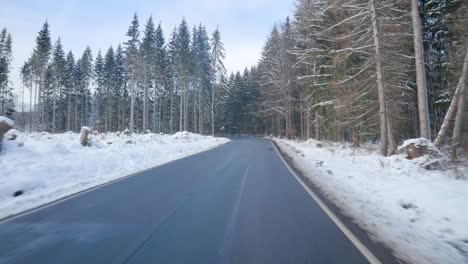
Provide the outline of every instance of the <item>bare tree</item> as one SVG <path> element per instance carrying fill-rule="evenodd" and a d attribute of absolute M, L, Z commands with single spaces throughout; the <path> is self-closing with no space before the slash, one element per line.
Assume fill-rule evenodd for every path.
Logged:
<path fill-rule="evenodd" d="M 418 0 L 411 0 L 411 14 L 413 23 L 414 45 L 415 56 L 416 66 L 416 73 L 418 105 L 418 109 L 420 129 L 420 133 L 421 137 L 431 140 L 429 118 L 428 104 L 427 97 L 427 92 L 426 77 L 424 59 L 424 49 L 422 37 L 422 29 L 420 17 L 419 13 Z"/>

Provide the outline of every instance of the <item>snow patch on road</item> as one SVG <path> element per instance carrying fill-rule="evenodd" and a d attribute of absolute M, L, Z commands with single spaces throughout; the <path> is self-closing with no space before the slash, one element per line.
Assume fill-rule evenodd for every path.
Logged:
<path fill-rule="evenodd" d="M 466 167 L 462 165 L 449 170 L 427 170 L 418 166 L 418 160 L 407 160 L 404 154 L 384 157 L 377 154 L 377 146 L 371 144 L 366 148 L 353 148 L 347 145 L 319 142 L 312 140 L 305 142 L 275 139 L 282 150 L 291 157 L 298 168 L 335 203 L 373 236 L 393 248 L 398 257 L 411 263 L 468 263 L 468 177 Z"/>
<path fill-rule="evenodd" d="M 228 142 L 227 138 L 217 138 L 209 136 L 203 136 L 186 132 L 180 132 L 184 136 L 171 135 L 147 134 L 142 135 L 136 134 L 130 135 L 111 133 L 94 135 L 90 136 L 90 147 L 82 147 L 79 142 L 79 134 L 73 133 L 58 134 L 34 133 L 27 135 L 21 133 L 15 141 L 4 141 L 3 149 L 0 155 L 0 219 L 15 214 L 34 208 L 72 194 L 122 177 L 143 170 L 177 159 L 210 149 Z M 14 192 L 23 191 L 22 195 L 14 197 Z"/>

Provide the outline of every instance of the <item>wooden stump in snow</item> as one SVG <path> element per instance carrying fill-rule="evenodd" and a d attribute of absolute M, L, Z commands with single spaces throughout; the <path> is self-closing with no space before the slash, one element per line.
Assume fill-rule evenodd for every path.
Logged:
<path fill-rule="evenodd" d="M 82 146 L 89 146 L 89 139 L 88 137 L 91 130 L 89 127 L 82 127 L 80 134 L 80 142 Z"/>
<path fill-rule="evenodd" d="M 397 149 L 402 153 L 406 153 L 407 157 L 406 158 L 410 160 L 417 159 L 417 163 L 422 167 L 428 169 L 445 169 L 447 166 L 446 157 L 428 140 L 424 138 L 414 139 L 407 140 Z"/>
<path fill-rule="evenodd" d="M 419 158 L 419 157 L 431 154 L 431 151 L 426 147 L 428 146 L 422 146 L 412 143 L 406 147 L 407 158 L 411 160 L 412 159 Z"/>
<path fill-rule="evenodd" d="M 104 131 L 104 123 L 102 121 L 98 120 L 97 122 L 96 120 L 96 124 L 95 131 L 96 129 L 98 133 L 103 133 Z"/>
<path fill-rule="evenodd" d="M 1 143 L 5 134 L 11 129 L 13 128 L 14 122 L 14 121 L 6 117 L 2 116 L 0 116 L 0 152 L 1 150 Z"/>
<path fill-rule="evenodd" d="M 424 138 L 418 138 L 416 139 L 412 139 L 405 141 L 403 145 L 398 148 L 401 154 L 402 153 L 406 153 L 407 155 L 407 159 L 411 160 L 414 159 L 424 156 L 432 156 L 436 154 L 438 150 L 434 147 L 430 141 Z"/>

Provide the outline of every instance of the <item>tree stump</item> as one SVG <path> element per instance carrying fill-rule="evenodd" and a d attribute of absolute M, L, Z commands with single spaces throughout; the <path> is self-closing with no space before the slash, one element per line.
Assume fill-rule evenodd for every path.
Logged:
<path fill-rule="evenodd" d="M 96 125 L 95 130 L 99 133 L 103 133 L 104 131 L 104 123 L 102 121 L 98 120 L 97 122 L 96 120 Z"/>
<path fill-rule="evenodd" d="M 89 146 L 89 139 L 88 137 L 91 130 L 89 127 L 82 127 L 80 134 L 80 142 L 82 146 Z"/>
<path fill-rule="evenodd" d="M 14 121 L 6 117 L 0 116 L 0 152 L 1 150 L 1 143 L 5 134 L 11 129 L 13 128 L 14 122 Z"/>

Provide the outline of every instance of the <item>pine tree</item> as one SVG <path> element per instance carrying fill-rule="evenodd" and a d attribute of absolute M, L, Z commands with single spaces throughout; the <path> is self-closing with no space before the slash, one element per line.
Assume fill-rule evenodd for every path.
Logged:
<path fill-rule="evenodd" d="M 65 73 L 65 80 L 64 84 L 65 88 L 66 106 L 66 131 L 72 131 L 73 129 L 72 124 L 74 124 L 73 120 L 74 114 L 73 102 L 78 99 L 75 97 L 75 89 L 76 85 L 75 78 L 75 61 L 73 53 L 69 51 L 66 58 Z"/>
<path fill-rule="evenodd" d="M 139 22 L 136 12 L 134 16 L 126 35 L 130 38 L 125 44 L 126 48 L 125 52 L 126 56 L 126 71 L 128 76 L 129 82 L 130 104 L 130 115 L 129 128 L 132 133 L 135 125 L 135 101 L 137 96 L 140 71 L 139 47 L 140 43 L 139 38 Z"/>
<path fill-rule="evenodd" d="M 91 79 L 93 75 L 93 60 L 92 53 L 90 47 L 87 47 L 83 53 L 82 57 L 77 61 L 76 70 L 76 80 L 77 84 L 75 90 L 75 94 L 77 99 L 75 102 L 75 131 L 79 131 L 82 126 L 89 125 L 89 120 L 91 113 L 91 91 L 90 89 Z"/>
<path fill-rule="evenodd" d="M 198 125 L 199 130 L 194 132 L 198 132 L 200 134 L 204 134 L 205 132 L 204 126 L 205 122 L 208 117 L 206 113 L 210 110 L 209 103 L 210 94 L 212 94 L 213 71 L 211 59 L 210 54 L 210 46 L 208 34 L 204 26 L 200 25 L 198 29 L 197 36 L 197 42 L 198 44 L 196 48 L 197 50 L 197 61 L 199 61 L 199 75 L 198 106 L 199 110 Z M 195 119 L 194 122 L 198 122 Z"/>
<path fill-rule="evenodd" d="M 182 109 L 178 109 L 178 101 L 181 100 L 181 92 L 179 80 L 179 74 L 178 67 L 179 63 L 178 50 L 178 32 L 175 28 L 171 35 L 171 37 L 167 46 L 168 60 L 168 73 L 170 73 L 169 80 L 170 85 L 171 83 L 171 88 L 169 91 L 169 108 L 170 116 L 169 120 L 170 132 L 176 131 L 175 126 L 176 117 L 178 116 L 180 122 L 178 122 L 179 126 L 178 130 L 180 131 L 182 129 L 181 124 Z"/>
<path fill-rule="evenodd" d="M 167 125 L 172 126 L 171 122 L 167 120 L 168 110 L 171 106 L 172 93 L 173 93 L 170 83 L 170 75 L 169 60 L 165 46 L 165 41 L 163 32 L 160 23 L 155 31 L 155 59 L 154 72 L 155 84 L 153 96 L 153 131 L 161 132 L 163 128 L 165 133 L 169 132 L 172 133 L 172 128 L 168 128 Z M 173 117 L 169 117 L 170 121 Z"/>
<path fill-rule="evenodd" d="M 104 60 L 103 67 L 102 72 L 103 70 L 103 93 L 102 91 L 103 109 L 102 109 L 104 116 L 104 131 L 109 132 L 114 131 L 113 126 L 116 122 L 114 121 L 115 117 L 113 114 L 113 108 L 116 104 L 114 89 L 115 83 L 115 62 L 114 51 L 111 46 L 107 51 Z"/>
<path fill-rule="evenodd" d="M 95 93 L 94 106 L 93 108 L 95 113 L 96 123 L 95 125 L 98 132 L 104 132 L 103 122 L 105 121 L 105 115 L 102 113 L 105 113 L 105 105 L 103 100 L 105 92 L 105 78 L 104 65 L 104 61 L 101 54 L 99 50 L 95 60 L 94 69 L 94 73 Z"/>
<path fill-rule="evenodd" d="M 128 93 L 126 89 L 125 64 L 125 58 L 124 52 L 121 46 L 119 44 L 115 53 L 115 65 L 114 76 L 115 80 L 113 89 L 117 107 L 117 127 L 116 125 L 117 130 L 121 131 L 125 129 L 127 125 L 126 118 L 128 115 L 127 104 L 128 106 Z"/>
<path fill-rule="evenodd" d="M 143 110 L 143 123 L 142 125 L 143 131 L 147 131 L 149 123 L 149 95 L 151 87 L 154 91 L 154 77 L 156 61 L 155 57 L 156 55 L 156 34 L 152 17 L 150 17 L 147 22 L 145 27 L 144 34 L 142 41 L 140 54 L 143 66 L 143 83 L 144 87 Z"/>
<path fill-rule="evenodd" d="M 46 21 L 43 26 L 36 39 L 36 46 L 33 53 L 32 59 L 35 78 L 34 102 L 33 103 L 36 111 L 38 106 L 38 112 L 39 121 L 35 122 L 40 125 L 40 129 L 45 129 L 44 124 L 39 124 L 44 118 L 43 113 L 43 106 L 42 102 L 43 100 L 42 89 L 44 85 L 45 71 L 46 71 L 52 48 L 51 40 L 48 22 Z"/>
<path fill-rule="evenodd" d="M 221 41 L 221 35 L 218 27 L 213 33 L 211 40 L 211 55 L 210 57 L 212 66 L 213 76 L 212 74 L 213 79 L 211 93 L 211 134 L 214 135 L 215 133 L 215 113 L 217 106 L 216 104 L 217 100 L 217 91 L 221 88 L 223 83 L 222 81 L 226 74 L 226 69 L 223 62 L 225 58 L 225 51 L 223 43 Z"/>
<path fill-rule="evenodd" d="M 22 84 L 22 97 L 21 118 L 21 128 L 25 130 L 26 130 L 26 120 L 25 113 L 26 109 L 24 108 L 25 104 L 25 88 L 29 90 L 32 91 L 33 81 L 32 62 L 28 59 L 23 65 L 21 68 L 20 73 L 21 80 Z M 29 122 L 28 132 L 32 132 L 31 122 Z M 32 112 L 31 109 L 32 104 L 28 104 L 30 105 L 30 113 Z M 31 91 L 30 95 L 32 95 Z"/>
<path fill-rule="evenodd" d="M 11 71 L 12 51 L 12 39 L 11 34 L 7 32 L 5 27 L 0 34 L 0 115 L 7 115 L 11 117 L 11 115 L 14 111 L 13 89 L 10 85 L 9 77 Z M 30 70 L 30 67 L 26 68 Z"/>
<path fill-rule="evenodd" d="M 64 87 L 66 79 L 66 66 L 65 53 L 64 53 L 60 38 L 55 43 L 53 51 L 51 65 L 50 63 L 52 74 L 53 82 L 52 86 L 53 90 L 51 95 L 52 97 L 52 117 L 51 132 L 63 132 L 65 128 L 66 109 L 65 96 L 66 93 Z"/>
<path fill-rule="evenodd" d="M 181 94 L 180 93 L 179 122 L 179 131 L 187 131 L 189 122 L 189 88 L 191 68 L 192 62 L 191 63 L 190 39 L 190 35 L 185 17 L 178 28 L 177 38 L 175 40 L 175 47 L 176 55 L 175 68 L 177 71 L 178 82 L 180 86 Z"/>

